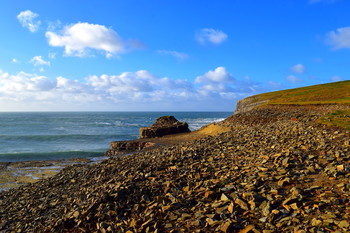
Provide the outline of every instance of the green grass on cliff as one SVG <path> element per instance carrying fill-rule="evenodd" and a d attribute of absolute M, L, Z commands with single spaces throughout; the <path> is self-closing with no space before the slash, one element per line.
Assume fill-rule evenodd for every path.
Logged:
<path fill-rule="evenodd" d="M 310 105 L 333 104 L 350 105 L 350 80 L 344 81 L 325 84 L 311 86 L 293 89 L 279 91 L 267 93 L 262 94 L 251 97 L 254 102 L 264 102 L 259 106 L 270 105 Z M 350 131 L 350 110 L 343 110 L 335 111 L 318 120 L 319 123 L 324 124 L 330 126 L 335 126 L 344 128 Z"/>
<path fill-rule="evenodd" d="M 350 104 L 350 80 L 348 81 L 344 81 L 325 84 L 311 86 L 293 89 L 279 91 L 267 93 L 262 94 L 254 96 L 257 102 L 260 101 L 266 101 L 265 104 L 291 104 L 295 105 L 318 104 Z"/>
<path fill-rule="evenodd" d="M 333 112 L 322 118 L 318 120 L 319 123 L 331 126 L 335 126 L 344 128 L 348 130 L 350 130 L 350 110 L 339 110 L 334 112 Z"/>

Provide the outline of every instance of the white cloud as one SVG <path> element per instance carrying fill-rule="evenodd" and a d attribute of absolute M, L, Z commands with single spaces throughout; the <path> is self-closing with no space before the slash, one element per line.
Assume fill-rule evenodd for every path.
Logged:
<path fill-rule="evenodd" d="M 49 61 L 47 61 L 43 60 L 42 56 L 35 56 L 30 60 L 30 64 L 31 63 L 35 66 L 49 66 L 51 65 Z"/>
<path fill-rule="evenodd" d="M 190 93 L 193 84 L 183 80 L 173 80 L 165 77 L 161 78 L 158 77 L 145 70 L 141 70 L 136 72 L 125 72 L 119 75 L 110 76 L 106 75 L 96 76 L 91 76 L 86 79 L 89 86 L 93 87 L 95 92 L 105 96 L 108 99 L 112 99 L 117 102 L 124 101 L 161 101 L 166 101 L 172 98 L 177 98 L 185 93 Z"/>
<path fill-rule="evenodd" d="M 230 96 L 229 93 L 235 94 L 233 93 L 237 91 L 236 90 L 235 91 L 233 85 L 235 81 L 234 77 L 227 71 L 225 67 L 217 67 L 216 69 L 209 71 L 203 75 L 201 76 L 196 77 L 195 82 L 197 84 L 201 84 L 198 88 L 199 91 L 201 95 L 208 96 Z"/>
<path fill-rule="evenodd" d="M 125 45 L 122 41 L 118 34 L 112 29 L 106 27 L 102 25 L 85 23 L 77 23 L 66 27 L 59 33 L 54 32 L 50 31 L 46 32 L 46 36 L 50 45 L 56 47 L 65 47 L 65 54 L 68 56 L 73 56 L 84 57 L 90 55 L 91 50 L 95 50 L 99 51 L 104 52 L 106 57 L 109 58 L 117 55 L 125 51 Z"/>
<path fill-rule="evenodd" d="M 334 76 L 330 79 L 334 82 L 344 81 L 344 79 L 342 77 L 338 76 Z"/>
<path fill-rule="evenodd" d="M 12 59 L 12 63 L 20 63 L 20 61 L 18 59 L 14 58 Z"/>
<path fill-rule="evenodd" d="M 16 75 L 12 75 L 5 73 L 0 70 L 0 93 L 7 96 L 11 96 L 17 99 L 22 99 L 22 93 L 37 92 L 44 91 L 48 91 L 54 87 L 54 83 L 44 76 L 40 76 L 29 74 L 22 72 Z"/>
<path fill-rule="evenodd" d="M 295 65 L 290 68 L 291 72 L 297 73 L 299 74 L 303 74 L 305 71 L 305 67 L 301 64 L 297 64 Z"/>
<path fill-rule="evenodd" d="M 69 79 L 65 77 L 58 77 L 53 79 L 43 76 L 28 74 L 23 72 L 13 75 L 0 71 L 0 104 L 3 111 L 16 110 L 14 106 L 20 110 L 63 110 L 140 110 L 146 111 L 155 110 L 225 110 L 233 108 L 235 101 L 249 95 L 255 94 L 263 89 L 262 87 L 247 79 L 241 80 L 235 80 L 225 67 L 218 67 L 199 76 L 193 81 L 189 81 L 181 79 L 173 79 L 166 77 L 159 77 L 146 70 L 141 70 L 134 72 L 124 72 L 118 75 L 92 75 L 86 78 L 82 81 Z"/>
<path fill-rule="evenodd" d="M 228 36 L 223 31 L 214 29 L 206 28 L 205 28 L 198 31 L 197 31 L 196 35 L 196 39 L 200 44 L 204 45 L 208 43 L 216 44 L 220 44 L 226 40 L 227 40 Z"/>
<path fill-rule="evenodd" d="M 195 81 L 197 83 L 219 83 L 232 82 L 235 80 L 233 76 L 227 71 L 225 67 L 217 67 L 215 70 L 209 71 L 203 75 L 202 76 L 198 76 Z"/>
<path fill-rule="evenodd" d="M 350 27 L 345 27 L 343 28 L 339 28 L 334 31 L 329 32 L 326 37 L 326 42 L 334 49 L 350 48 Z"/>
<path fill-rule="evenodd" d="M 293 75 L 290 75 L 286 78 L 288 82 L 292 83 L 296 83 L 303 82 L 303 80 Z"/>
<path fill-rule="evenodd" d="M 26 28 L 32 32 L 36 32 L 38 30 L 41 23 L 41 21 L 36 19 L 39 15 L 29 10 L 28 10 L 20 12 L 17 16 L 17 20 L 18 19 L 22 26 Z"/>
<path fill-rule="evenodd" d="M 189 56 L 188 54 L 175 51 L 161 50 L 156 51 L 160 54 L 169 55 L 170 55 L 180 60 L 184 60 L 188 58 Z"/>

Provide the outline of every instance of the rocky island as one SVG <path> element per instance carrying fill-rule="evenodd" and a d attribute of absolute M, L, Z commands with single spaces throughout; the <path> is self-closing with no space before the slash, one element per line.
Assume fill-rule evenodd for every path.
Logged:
<path fill-rule="evenodd" d="M 173 142 L 156 148 L 138 152 L 130 156 L 113 157 L 98 164 L 90 165 L 75 165 L 67 167 L 53 177 L 0 193 L 0 232 L 207 232 L 239 232 L 243 233 L 298 232 L 350 232 L 350 226 L 350 124 L 350 81 L 328 84 L 264 94 L 248 98 L 240 102 L 236 113 L 222 122 L 206 126 L 200 130 L 175 136 L 165 136 L 158 139 Z"/>

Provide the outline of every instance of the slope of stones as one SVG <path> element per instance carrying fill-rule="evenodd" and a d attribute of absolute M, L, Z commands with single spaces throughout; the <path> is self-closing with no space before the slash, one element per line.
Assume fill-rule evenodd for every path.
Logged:
<path fill-rule="evenodd" d="M 125 157 L 113 158 L 96 165 L 77 165 L 68 167 L 54 177 L 9 191 L 0 193 L 0 231 L 36 232 L 188 232 L 349 232 L 350 216 L 349 191 L 350 165 L 349 133 L 341 129 L 321 127 L 313 122 L 323 114 L 318 109 L 308 108 L 288 108 L 270 107 L 232 116 L 222 123 L 229 131 L 214 137 L 210 136 L 193 142 L 159 148 Z"/>

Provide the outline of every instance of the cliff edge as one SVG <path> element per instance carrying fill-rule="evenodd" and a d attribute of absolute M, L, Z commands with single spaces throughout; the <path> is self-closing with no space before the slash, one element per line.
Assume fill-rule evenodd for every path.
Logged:
<path fill-rule="evenodd" d="M 350 105 L 350 80 L 344 81 L 297 88 L 266 93 L 261 94 L 248 97 L 237 102 L 235 114 L 246 112 L 258 107 L 261 107 L 269 105 L 294 105 L 298 106 L 313 105 Z"/>

